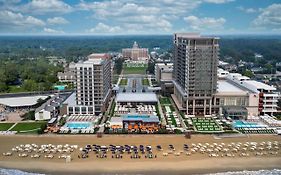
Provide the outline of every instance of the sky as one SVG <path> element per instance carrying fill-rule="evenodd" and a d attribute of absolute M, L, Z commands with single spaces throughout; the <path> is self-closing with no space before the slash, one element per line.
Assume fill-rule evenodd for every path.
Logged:
<path fill-rule="evenodd" d="M 131 34 L 135 35 L 158 34 L 171 34 L 177 32 L 199 32 L 205 34 L 281 34 L 281 0 L 91 0 L 67 0 L 63 1 L 59 0 L 0 0 L 0 35 L 102 35 L 124 35 Z"/>

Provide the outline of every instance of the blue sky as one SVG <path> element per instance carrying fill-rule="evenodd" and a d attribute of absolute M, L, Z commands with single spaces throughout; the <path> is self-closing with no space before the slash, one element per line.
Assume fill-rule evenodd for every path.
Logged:
<path fill-rule="evenodd" d="M 200 32 L 204 34 L 281 34 L 281 4 L 280 0 L 98 0 L 94 1 L 84 0 L 67 0 L 63 1 L 57 0 L 0 0 L 0 34 L 14 34 L 19 35 L 23 34 L 36 35 L 98 35 L 103 34 L 108 35 L 141 34 L 171 34 L 175 32 Z"/>

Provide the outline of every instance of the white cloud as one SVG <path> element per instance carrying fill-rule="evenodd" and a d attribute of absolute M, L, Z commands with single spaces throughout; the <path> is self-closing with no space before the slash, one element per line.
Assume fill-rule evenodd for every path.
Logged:
<path fill-rule="evenodd" d="M 235 1 L 236 0 L 205 0 L 205 2 L 210 3 L 220 4 L 227 3 Z"/>
<path fill-rule="evenodd" d="M 213 3 L 218 4 L 227 3 L 235 0 L 169 0 L 126 0 L 110 0 L 108 1 L 100 1 L 90 2 L 82 1 L 77 5 L 77 9 L 90 11 L 93 13 L 92 17 L 103 22 L 111 22 L 116 23 L 122 28 L 128 31 L 137 31 L 137 33 L 146 32 L 171 32 L 173 28 L 173 22 L 183 18 L 184 17 L 189 15 L 193 10 L 197 8 L 203 3 Z"/>
<path fill-rule="evenodd" d="M 121 32 L 121 30 L 120 26 L 110 26 L 103 23 L 98 23 L 95 27 L 88 30 L 86 30 L 86 32 L 93 33 L 117 33 Z"/>
<path fill-rule="evenodd" d="M 56 24 L 66 24 L 70 22 L 65 19 L 66 18 L 60 17 L 55 17 L 53 18 L 48 18 L 47 21 L 48 23 L 53 25 Z"/>
<path fill-rule="evenodd" d="M 49 28 L 44 28 L 43 31 L 47 33 L 54 34 L 63 34 L 64 32 L 65 31 L 59 30 L 57 30 Z"/>
<path fill-rule="evenodd" d="M 252 25 L 257 28 L 266 29 L 271 29 L 276 30 L 281 29 L 281 4 L 273 4 L 269 6 L 268 7 L 263 9 L 261 13 L 253 20 Z"/>
<path fill-rule="evenodd" d="M 0 26 L 1 30 L 18 29 L 16 28 L 23 30 L 21 29 L 35 27 L 40 27 L 45 25 L 45 22 L 39 19 L 32 16 L 25 16 L 20 13 L 15 13 L 11 11 L 5 10 L 1 11 L 0 12 Z"/>
<path fill-rule="evenodd" d="M 223 28 L 223 26 L 226 21 L 224 18 L 211 18 L 209 17 L 199 18 L 195 16 L 186 16 L 188 17 L 184 17 L 184 19 L 188 24 L 189 28 L 193 29 L 191 30 L 202 31 L 208 29 L 219 29 Z"/>
<path fill-rule="evenodd" d="M 29 2 L 28 3 L 21 6 L 18 6 L 18 10 L 24 12 L 26 12 L 36 14 L 43 14 L 55 12 L 58 13 L 67 13 L 72 11 L 73 9 L 70 5 L 60 0 L 33 0 Z"/>
<path fill-rule="evenodd" d="M 256 13 L 260 11 L 261 11 L 261 9 L 247 8 L 240 6 L 236 8 L 243 12 L 248 13 Z"/>

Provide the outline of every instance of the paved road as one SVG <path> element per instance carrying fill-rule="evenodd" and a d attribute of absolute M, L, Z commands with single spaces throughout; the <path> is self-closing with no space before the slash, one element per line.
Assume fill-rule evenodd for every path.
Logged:
<path fill-rule="evenodd" d="M 142 79 L 147 77 L 144 75 L 129 75 L 131 76 L 126 76 L 127 80 L 128 80 L 127 85 L 126 87 L 125 85 L 126 93 L 131 93 L 134 88 L 137 91 L 135 92 L 141 93 L 143 89 L 144 88 L 146 92 L 151 92 L 148 90 L 148 86 L 143 86 L 142 83 Z M 121 93 L 123 92 L 124 86 L 120 86 L 119 92 Z M 135 83 L 135 87 L 133 87 L 134 81 Z"/>

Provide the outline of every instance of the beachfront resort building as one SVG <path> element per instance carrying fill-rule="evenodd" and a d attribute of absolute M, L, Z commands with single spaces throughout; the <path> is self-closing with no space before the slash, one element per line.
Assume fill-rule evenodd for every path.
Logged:
<path fill-rule="evenodd" d="M 274 87 L 258 81 L 252 80 L 251 81 L 249 77 L 242 76 L 241 74 L 235 73 L 229 73 L 229 75 L 225 78 L 229 81 L 251 92 L 252 96 L 258 99 L 257 103 L 257 101 L 253 102 L 258 104 L 256 109 L 255 107 L 255 111 L 259 110 L 258 111 L 259 114 L 262 115 L 266 114 L 271 115 L 275 114 L 277 111 L 277 104 L 279 96 L 280 95 L 276 92 L 276 88 Z M 254 101 L 249 101 L 249 105 L 252 102 Z M 249 113 L 251 113 L 250 110 Z"/>
<path fill-rule="evenodd" d="M 215 37 L 203 37 L 198 34 L 190 33 L 175 33 L 174 36 L 174 70 L 173 74 L 174 86 L 174 93 L 172 97 L 176 104 L 179 110 L 184 111 L 189 115 L 194 116 L 201 116 L 210 115 L 214 113 L 219 113 L 212 106 L 214 102 L 213 97 L 217 90 L 217 71 L 219 52 L 219 44 L 218 42 L 219 38 Z"/>
<path fill-rule="evenodd" d="M 88 60 L 82 62 L 78 62 L 75 66 L 76 78 L 76 92 L 69 97 L 64 103 L 67 107 L 67 111 L 65 111 L 68 115 L 75 114 L 95 114 L 97 115 L 105 111 L 109 100 L 111 95 L 111 80 L 112 76 L 111 69 L 111 59 L 110 55 L 106 54 L 92 54 L 88 56 Z"/>
<path fill-rule="evenodd" d="M 132 48 L 128 48 L 122 49 L 122 53 L 123 57 L 134 61 L 144 61 L 149 59 L 148 48 L 140 48 L 137 43 L 136 41 L 135 41 Z"/>
<path fill-rule="evenodd" d="M 217 83 L 218 87 L 217 92 L 214 96 L 214 100 L 215 102 L 213 108 L 219 108 L 219 114 L 223 114 L 225 117 L 229 117 L 234 119 L 241 118 L 245 119 L 248 117 L 257 116 L 266 114 L 273 115 L 277 112 L 277 103 L 279 96 L 277 92 L 275 87 L 251 79 L 238 73 L 230 73 L 227 71 L 220 69 L 218 72 L 218 77 L 219 79 Z"/>

